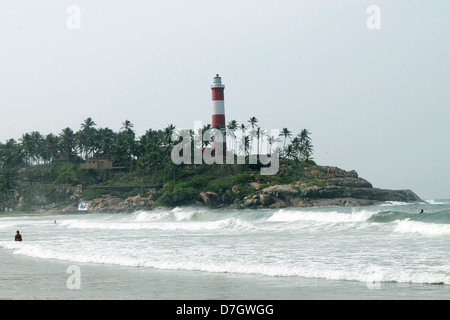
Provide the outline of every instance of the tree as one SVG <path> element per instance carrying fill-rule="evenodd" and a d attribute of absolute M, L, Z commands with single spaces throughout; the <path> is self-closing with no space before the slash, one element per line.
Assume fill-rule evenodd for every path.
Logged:
<path fill-rule="evenodd" d="M 30 134 L 25 132 L 19 140 L 20 141 L 22 150 L 28 164 L 28 165 L 32 165 L 32 159 L 33 159 L 32 155 L 34 152 L 34 148 L 32 138 Z"/>
<path fill-rule="evenodd" d="M 268 134 L 267 139 L 268 139 L 268 143 L 269 143 L 271 147 L 268 151 L 268 154 L 271 154 L 272 152 L 272 147 L 273 149 L 272 145 L 275 144 L 276 144 L 276 149 L 278 149 L 278 144 L 280 141 L 280 140 L 279 136 L 275 137 L 276 136 L 269 136 Z"/>
<path fill-rule="evenodd" d="M 127 166 L 130 170 L 132 162 L 138 154 L 138 145 L 135 139 L 135 133 L 133 129 L 133 124 L 127 119 L 123 124 L 121 131 L 117 134 L 113 144 L 112 149 L 113 161 L 115 165 L 120 166 Z"/>
<path fill-rule="evenodd" d="M 76 142 L 76 138 L 75 134 L 71 128 L 67 127 L 63 129 L 59 135 L 59 147 L 62 154 L 70 161 L 75 152 Z"/>
<path fill-rule="evenodd" d="M 0 169 L 15 169 L 20 167 L 24 165 L 24 160 L 25 156 L 20 145 L 13 139 L 8 139 L 5 144 L 0 144 Z"/>
<path fill-rule="evenodd" d="M 260 152 L 260 142 L 261 138 L 265 136 L 266 133 L 264 129 L 261 129 L 259 126 L 256 131 L 256 135 L 258 143 L 257 148 L 257 153 L 259 156 Z"/>
<path fill-rule="evenodd" d="M 291 159 L 295 157 L 297 153 L 292 144 L 289 144 L 285 149 L 284 154 L 285 152 L 285 157 L 289 159 Z"/>
<path fill-rule="evenodd" d="M 164 130 L 165 135 L 164 136 L 164 146 L 166 147 L 166 151 L 169 151 L 169 149 L 172 145 L 172 134 L 176 128 L 173 124 L 169 124 Z"/>
<path fill-rule="evenodd" d="M 250 126 L 251 126 L 253 130 L 255 126 L 257 126 L 256 124 L 258 121 L 256 117 L 251 117 L 248 121 Z"/>
<path fill-rule="evenodd" d="M 38 163 L 39 164 L 41 159 L 43 159 L 44 147 L 44 139 L 42 135 L 38 132 L 34 131 L 30 133 L 32 145 L 32 153 L 31 155 L 34 161 L 34 163 Z"/>
<path fill-rule="evenodd" d="M 236 120 L 231 120 L 227 125 L 227 129 L 229 130 L 229 134 L 233 142 L 233 151 L 236 151 L 236 140 L 235 131 L 237 130 L 238 126 L 238 124 Z"/>
<path fill-rule="evenodd" d="M 239 149 L 240 155 L 248 156 L 249 154 L 250 145 L 249 140 L 249 136 L 243 135 L 240 140 L 241 140 L 240 144 L 239 145 Z"/>
<path fill-rule="evenodd" d="M 286 140 L 289 136 L 289 139 L 292 135 L 292 132 L 287 129 L 289 128 L 283 128 L 281 134 L 280 132 L 280 136 L 284 136 L 284 142 L 283 149 L 285 149 L 286 145 Z"/>
<path fill-rule="evenodd" d="M 110 154 L 116 135 L 113 130 L 107 127 L 105 128 L 99 128 L 97 131 L 97 149 L 102 152 L 106 154 Z"/>
<path fill-rule="evenodd" d="M 97 129 L 93 126 L 97 126 L 96 125 L 92 118 L 88 117 L 81 125 L 81 128 L 79 132 L 77 132 L 78 147 L 81 153 L 82 158 L 83 156 L 83 150 L 84 152 L 84 158 L 92 157 L 95 152 L 97 144 Z"/>
<path fill-rule="evenodd" d="M 59 137 L 51 133 L 50 133 L 45 136 L 43 143 L 43 161 L 49 163 L 56 155 L 57 157 L 58 151 Z"/>
<path fill-rule="evenodd" d="M 310 141 L 311 140 L 306 140 L 302 145 L 301 153 L 303 158 L 305 162 L 308 162 L 311 158 L 312 160 L 313 146 Z"/>
<path fill-rule="evenodd" d="M 302 143 L 303 143 L 308 140 L 311 140 L 309 136 L 310 134 L 310 132 L 306 129 L 302 129 L 300 133 L 299 133 L 297 137 L 299 138 L 299 142 Z"/>
<path fill-rule="evenodd" d="M 201 136 L 203 137 L 206 131 L 211 129 L 212 127 L 212 125 L 210 124 L 206 124 L 208 125 L 204 125 L 202 129 L 202 133 Z M 202 148 L 205 148 L 213 142 L 208 140 L 203 140 L 202 138 Z"/>

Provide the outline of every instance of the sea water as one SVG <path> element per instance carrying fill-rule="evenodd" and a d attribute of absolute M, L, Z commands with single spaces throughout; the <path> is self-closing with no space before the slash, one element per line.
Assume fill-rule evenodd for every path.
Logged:
<path fill-rule="evenodd" d="M 362 299 L 450 299 L 450 200 L 430 200 L 425 203 L 412 204 L 388 202 L 378 206 L 297 208 L 250 210 L 215 210 L 198 207 L 184 207 L 127 213 L 91 213 L 48 215 L 20 215 L 10 214 L 0 216 L 0 299 Z M 13 241 L 16 230 L 20 230 L 24 241 Z"/>

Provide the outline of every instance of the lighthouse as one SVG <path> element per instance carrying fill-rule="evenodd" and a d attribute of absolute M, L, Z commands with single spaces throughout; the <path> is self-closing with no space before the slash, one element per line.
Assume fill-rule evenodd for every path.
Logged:
<path fill-rule="evenodd" d="M 220 127 L 220 129 L 223 135 L 223 141 L 216 141 L 216 143 L 222 143 L 224 152 L 226 152 L 226 139 L 225 132 L 226 128 L 225 119 L 224 93 L 225 86 L 222 84 L 221 77 L 217 73 L 213 80 L 213 84 L 211 85 L 212 95 L 212 105 L 213 109 L 212 116 L 212 127 L 216 128 Z"/>

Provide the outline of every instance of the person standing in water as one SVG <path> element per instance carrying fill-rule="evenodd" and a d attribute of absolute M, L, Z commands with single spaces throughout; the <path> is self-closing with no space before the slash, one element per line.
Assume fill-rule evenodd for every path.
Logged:
<path fill-rule="evenodd" d="M 17 230 L 16 233 L 15 237 L 15 241 L 22 241 L 22 237 L 20 233 L 19 234 L 19 230 Z"/>

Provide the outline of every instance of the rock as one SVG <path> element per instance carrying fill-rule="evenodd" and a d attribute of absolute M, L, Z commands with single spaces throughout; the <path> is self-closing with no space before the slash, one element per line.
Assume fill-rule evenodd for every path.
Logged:
<path fill-rule="evenodd" d="M 207 191 L 209 192 L 201 192 L 200 195 L 204 204 L 209 207 L 217 207 L 222 204 L 223 204 L 222 198 L 220 197 L 218 193 Z"/>

